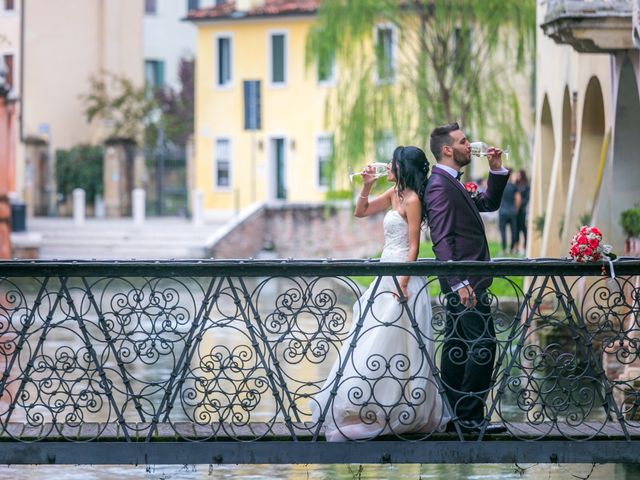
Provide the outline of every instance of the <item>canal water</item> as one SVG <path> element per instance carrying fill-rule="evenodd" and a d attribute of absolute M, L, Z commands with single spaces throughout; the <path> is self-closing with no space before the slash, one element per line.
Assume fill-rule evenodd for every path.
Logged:
<path fill-rule="evenodd" d="M 233 465 L 213 466 L 203 465 L 103 466 L 0 466 L 0 480 L 45 479 L 76 480 L 140 479 L 151 480 L 185 480 L 189 479 L 216 480 L 236 479 L 257 480 L 376 480 L 382 479 L 395 480 L 459 479 L 480 480 L 556 480 L 575 479 L 606 480 L 628 480 L 640 478 L 640 465 L 594 465 L 588 464 L 534 464 L 512 465 L 497 464 L 457 465 L 351 465 Z"/>

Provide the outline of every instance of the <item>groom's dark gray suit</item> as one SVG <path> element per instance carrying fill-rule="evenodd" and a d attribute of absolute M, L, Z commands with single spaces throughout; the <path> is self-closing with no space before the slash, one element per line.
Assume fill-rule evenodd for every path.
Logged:
<path fill-rule="evenodd" d="M 486 291 L 493 280 L 489 277 L 471 277 L 452 276 L 440 279 L 441 287 L 446 296 L 447 319 L 441 361 L 442 379 L 455 418 L 481 421 L 484 415 L 484 401 L 487 395 L 493 370 L 495 351 L 495 332 L 490 310 L 490 301 Z M 483 223 L 480 213 L 498 210 L 509 175 L 489 174 L 487 192 L 480 192 L 474 199 L 462 184 L 443 169 L 434 167 L 423 198 L 426 209 L 435 258 L 440 261 L 481 260 L 491 260 Z M 458 295 L 451 289 L 467 281 L 475 292 L 477 303 L 475 308 L 468 309 L 461 305 Z"/>

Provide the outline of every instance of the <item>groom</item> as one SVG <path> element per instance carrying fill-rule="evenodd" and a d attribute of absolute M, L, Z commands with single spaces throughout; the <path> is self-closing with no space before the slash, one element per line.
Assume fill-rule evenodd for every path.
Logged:
<path fill-rule="evenodd" d="M 468 192 L 459 180 L 462 168 L 468 165 L 471 159 L 470 143 L 456 122 L 433 129 L 430 139 L 430 148 L 437 161 L 432 171 L 423 199 L 427 214 L 436 259 L 442 261 L 478 260 L 487 261 L 490 257 L 482 219 L 479 212 L 495 211 L 499 208 L 503 192 L 509 177 L 509 171 L 502 166 L 500 149 L 491 147 L 486 151 L 490 170 L 487 190 L 474 196 Z M 444 295 L 447 314 L 444 342 L 441 359 L 441 375 L 453 415 L 464 432 L 479 432 L 484 426 L 484 403 L 489 391 L 496 350 L 496 338 L 487 290 L 493 280 L 489 277 L 475 276 L 451 276 L 439 278 Z M 486 433 L 498 433 L 507 429 L 497 425 L 486 425 Z"/>

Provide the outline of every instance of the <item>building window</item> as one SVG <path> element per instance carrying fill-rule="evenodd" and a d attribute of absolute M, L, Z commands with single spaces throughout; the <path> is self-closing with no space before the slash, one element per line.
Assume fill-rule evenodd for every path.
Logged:
<path fill-rule="evenodd" d="M 319 57 L 317 67 L 318 82 L 322 84 L 329 84 L 334 82 L 335 78 L 335 57 L 333 52 L 327 52 L 327 54 Z"/>
<path fill-rule="evenodd" d="M 5 77 L 7 85 L 11 88 L 14 86 L 13 79 L 14 73 L 14 58 L 12 54 L 5 54 L 2 59 L 4 63 L 6 70 L 6 77 Z"/>
<path fill-rule="evenodd" d="M 215 141 L 214 163 L 215 175 L 214 183 L 218 189 L 228 189 L 231 185 L 231 181 L 230 140 L 226 138 L 220 138 Z"/>
<path fill-rule="evenodd" d="M 317 138 L 317 181 L 319 187 L 329 187 L 332 182 L 332 170 L 333 148 L 333 135 L 324 135 Z"/>
<path fill-rule="evenodd" d="M 164 84 L 164 62 L 159 60 L 145 60 L 145 75 L 146 87 L 148 91 L 155 89 L 163 88 Z"/>
<path fill-rule="evenodd" d="M 394 80 L 395 72 L 395 32 L 392 26 L 376 26 L 376 53 L 377 63 L 376 68 L 377 80 L 380 82 L 391 82 Z"/>
<path fill-rule="evenodd" d="M 282 85 L 286 83 L 286 67 L 287 39 L 285 33 L 274 33 L 270 35 L 270 83 L 273 85 Z"/>
<path fill-rule="evenodd" d="M 217 53 L 216 66 L 217 70 L 216 75 L 216 85 L 221 86 L 228 86 L 231 82 L 231 56 L 232 52 L 231 37 L 227 36 L 218 36 L 216 42 L 216 47 Z"/>
<path fill-rule="evenodd" d="M 157 0 L 145 0 L 144 7 L 145 11 L 144 9 L 145 14 L 150 15 L 155 15 L 157 12 Z"/>
<path fill-rule="evenodd" d="M 200 1 L 198 0 L 188 0 L 187 3 L 187 7 L 188 11 L 198 10 Z"/>
<path fill-rule="evenodd" d="M 390 132 L 380 132 L 376 135 L 375 142 L 375 154 L 376 162 L 387 162 L 387 163 L 391 161 L 396 142 L 394 135 Z"/>
<path fill-rule="evenodd" d="M 15 8 L 15 4 L 14 0 L 4 0 L 4 10 L 7 11 L 13 11 Z"/>

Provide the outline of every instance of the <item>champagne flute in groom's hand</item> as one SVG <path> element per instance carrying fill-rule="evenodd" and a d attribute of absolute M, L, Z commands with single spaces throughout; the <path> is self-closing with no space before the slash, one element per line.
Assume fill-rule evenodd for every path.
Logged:
<path fill-rule="evenodd" d="M 471 151 L 471 155 L 477 158 L 485 157 L 489 155 L 488 151 L 489 147 L 487 144 L 481 141 L 480 141 L 470 143 Z M 505 163 L 509 163 L 510 153 L 510 146 L 508 145 L 503 151 L 503 155 Z"/>

